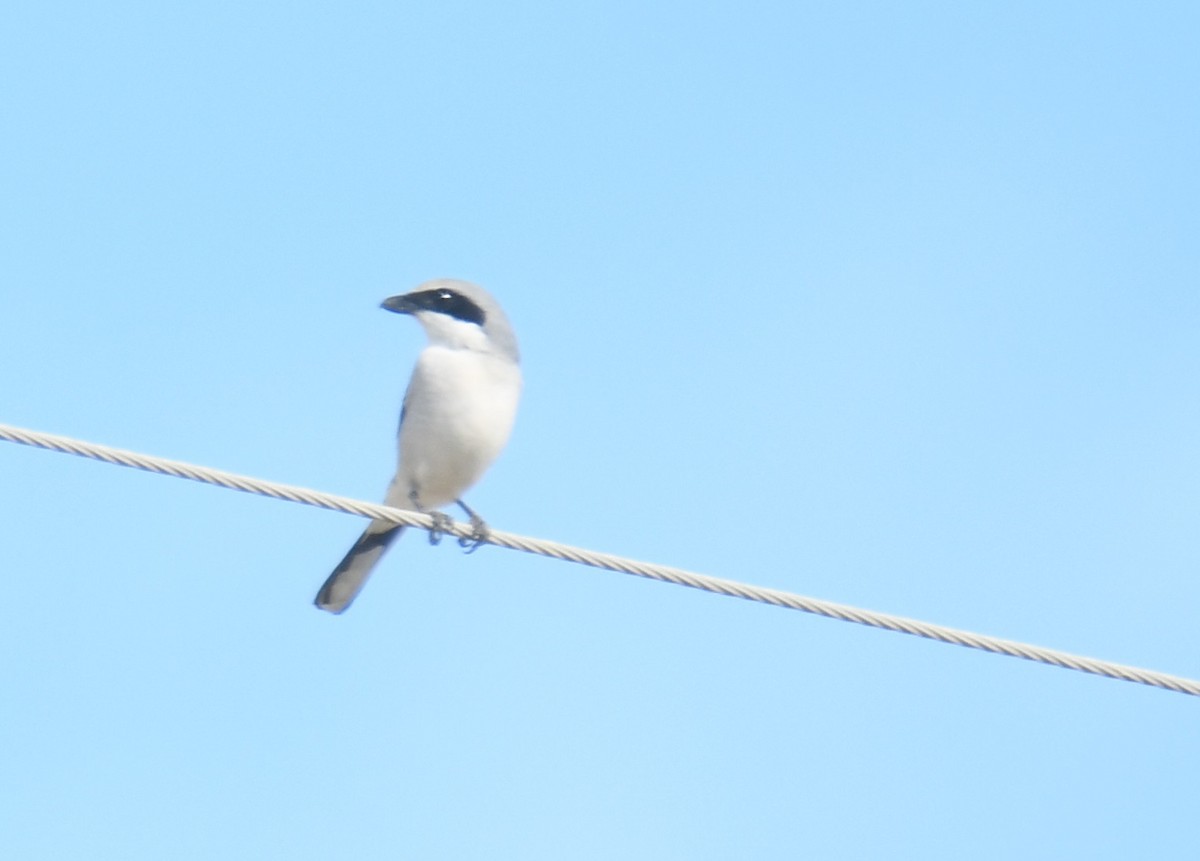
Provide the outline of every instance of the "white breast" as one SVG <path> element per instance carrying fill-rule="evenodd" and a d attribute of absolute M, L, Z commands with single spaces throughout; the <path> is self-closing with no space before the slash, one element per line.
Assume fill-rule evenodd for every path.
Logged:
<path fill-rule="evenodd" d="M 422 508 L 439 508 L 461 497 L 484 473 L 508 441 L 515 418 L 521 387 L 520 367 L 510 361 L 490 353 L 432 345 L 421 352 L 406 394 L 404 419 L 399 436 L 399 468 L 396 484 L 389 495 L 389 503 L 409 507 L 408 494 L 415 488 Z"/>

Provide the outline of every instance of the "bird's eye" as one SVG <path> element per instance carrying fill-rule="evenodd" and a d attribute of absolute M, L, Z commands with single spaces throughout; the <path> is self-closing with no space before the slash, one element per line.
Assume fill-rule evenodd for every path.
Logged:
<path fill-rule="evenodd" d="M 428 310 L 467 322 L 482 326 L 485 321 L 485 313 L 476 303 L 454 290 L 443 288 L 437 288 L 410 295 L 415 303 Z"/>

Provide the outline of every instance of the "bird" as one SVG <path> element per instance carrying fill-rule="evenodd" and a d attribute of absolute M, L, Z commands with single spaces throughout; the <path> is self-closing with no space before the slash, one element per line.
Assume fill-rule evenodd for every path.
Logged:
<path fill-rule="evenodd" d="M 381 308 L 414 317 L 423 328 L 429 342 L 418 355 L 403 400 L 397 437 L 398 465 L 383 502 L 388 506 L 432 514 L 436 522 L 431 541 L 450 519 L 438 509 L 455 502 L 469 517 L 474 531 L 466 546 L 481 544 L 487 535 L 487 524 L 461 500 L 464 493 L 480 479 L 508 442 L 515 420 L 522 387 L 519 350 L 515 333 L 499 303 L 484 288 L 461 279 L 436 279 L 422 283 L 409 292 L 385 299 Z M 313 603 L 319 608 L 339 615 L 349 607 L 386 551 L 405 527 L 385 520 L 373 520 L 320 588 Z"/>

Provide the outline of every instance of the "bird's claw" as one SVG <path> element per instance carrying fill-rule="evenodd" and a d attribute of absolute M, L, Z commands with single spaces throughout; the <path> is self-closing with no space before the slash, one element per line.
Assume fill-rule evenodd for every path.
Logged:
<path fill-rule="evenodd" d="M 453 527 L 453 520 L 449 516 L 442 512 L 438 511 L 429 512 L 432 523 L 429 533 L 429 541 L 431 545 L 438 545 L 443 537 Z"/>
<path fill-rule="evenodd" d="M 490 536 L 490 531 L 486 523 L 477 515 L 472 513 L 470 519 L 472 530 L 471 535 L 459 537 L 458 542 L 459 546 L 464 549 L 467 554 L 473 553 L 486 543 Z"/>

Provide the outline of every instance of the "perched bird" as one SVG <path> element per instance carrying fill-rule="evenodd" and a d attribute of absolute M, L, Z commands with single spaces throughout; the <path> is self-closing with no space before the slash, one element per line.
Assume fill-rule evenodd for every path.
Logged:
<path fill-rule="evenodd" d="M 385 299 L 381 308 L 415 317 L 425 330 L 429 343 L 419 354 L 403 400 L 398 433 L 398 467 L 384 501 L 387 506 L 430 513 L 454 501 L 470 516 L 477 542 L 486 536 L 486 525 L 460 498 L 484 473 L 507 443 L 515 418 L 522 385 L 517 340 L 509 322 L 496 300 L 479 286 L 461 280 L 441 279 L 423 283 L 410 292 Z M 377 519 L 371 523 L 319 590 L 314 602 L 317 607 L 337 614 L 349 607 L 389 545 L 402 533 L 403 526 Z"/>

